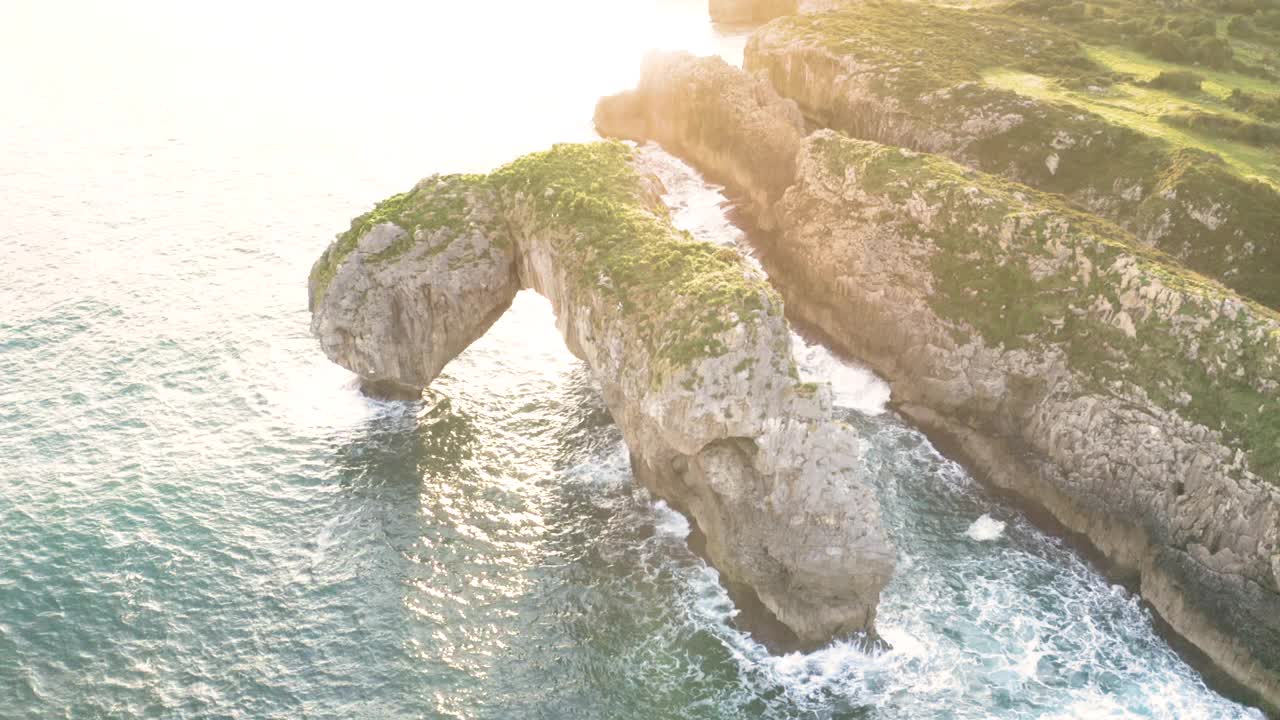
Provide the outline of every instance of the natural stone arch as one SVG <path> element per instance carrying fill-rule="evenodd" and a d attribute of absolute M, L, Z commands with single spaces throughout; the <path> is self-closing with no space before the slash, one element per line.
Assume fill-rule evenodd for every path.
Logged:
<path fill-rule="evenodd" d="M 309 286 L 314 331 L 329 357 L 382 389 L 419 393 L 451 359 L 486 331 L 523 287 L 533 288 L 550 300 L 566 345 L 589 365 L 631 452 L 633 470 L 642 483 L 693 519 L 706 537 L 706 555 L 731 588 L 749 588 L 803 646 L 814 646 L 840 634 L 873 630 L 876 603 L 895 563 L 871 491 L 858 475 L 846 434 L 831 421 L 829 388 L 798 382 L 780 299 L 763 276 L 733 250 L 697 242 L 672 227 L 653 181 L 636 168 L 634 152 L 620 143 L 560 146 L 516 161 L 488 176 L 431 177 L 356 219 L 315 264 Z"/>

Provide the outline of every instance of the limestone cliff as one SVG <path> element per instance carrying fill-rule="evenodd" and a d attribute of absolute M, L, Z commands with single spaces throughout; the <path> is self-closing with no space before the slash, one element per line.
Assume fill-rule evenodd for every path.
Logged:
<path fill-rule="evenodd" d="M 1000 13 L 893 1 L 857 3 L 840 11 L 787 16 L 754 32 L 746 48 L 744 68 L 768 80 L 782 96 L 794 100 L 817 125 L 840 130 L 850 136 L 945 155 L 962 163 L 1045 190 L 1065 194 L 1073 204 L 1118 223 L 1142 241 L 1171 254 L 1190 267 L 1272 307 L 1280 307 L 1280 190 L 1244 175 L 1214 154 L 1190 147 L 1179 147 L 1077 107 L 1045 101 L 985 83 L 983 71 L 1002 66 L 1021 74 L 1027 83 L 1055 83 L 1066 72 L 1073 83 L 1110 83 L 1108 73 L 1089 59 L 1073 38 L 1047 25 Z"/>
<path fill-rule="evenodd" d="M 310 282 L 313 329 L 328 357 L 372 382 L 419 390 L 499 316 L 519 289 L 529 287 L 549 298 L 568 347 L 588 364 L 630 448 L 635 475 L 651 490 L 690 515 L 706 538 L 706 555 L 732 589 L 749 589 L 807 647 L 853 631 L 872 631 L 877 600 L 895 559 L 881 526 L 877 504 L 847 448 L 848 433 L 831 421 L 829 388 L 798 382 L 780 299 L 767 281 L 733 250 L 694 241 L 672 227 L 651 183 L 635 168 L 633 151 L 619 143 L 562 146 L 518 160 L 488 176 L 431 177 L 353 222 L 315 265 Z"/>
<path fill-rule="evenodd" d="M 1272 707 L 1280 707 L 1280 316 L 1142 244 L 1120 227 L 1072 209 L 1057 198 L 933 155 L 860 141 L 824 129 L 802 141 L 790 186 L 769 212 L 778 238 L 765 249 L 771 276 L 786 298 L 788 313 L 816 327 L 890 380 L 899 409 L 938 437 L 948 439 L 984 478 L 1052 514 L 1065 527 L 1084 536 L 1120 569 L 1138 579 L 1142 594 L 1171 626 Z M 659 131 L 648 138 L 669 145 L 697 166 L 723 167 L 725 155 L 758 153 L 754 120 L 737 129 L 727 121 L 714 145 L 691 144 L 685 124 L 699 128 L 704 117 L 760 119 L 757 105 L 692 107 L 657 95 L 654 112 L 685 112 L 646 126 Z M 737 80 L 716 74 L 723 97 L 743 97 L 758 81 L 740 72 Z M 777 185 L 773 176 L 746 180 L 756 192 Z M 786 158 L 755 158 L 764 167 L 784 167 Z M 715 65 L 715 61 L 679 57 L 668 63 Z M 685 78 L 711 77 L 684 67 Z M 699 92 L 677 85 L 679 98 Z M 785 136 L 792 132 L 788 123 L 775 122 Z"/>
<path fill-rule="evenodd" d="M 764 226 L 771 226 L 769 211 L 793 181 L 795 160 L 804 132 L 803 118 L 794 102 L 781 99 L 766 82 L 745 81 L 742 72 L 720 59 L 700 59 L 685 53 L 651 53 L 645 59 L 638 88 L 599 101 L 594 118 L 598 129 L 609 136 L 642 141 L 658 137 L 673 153 L 697 155 L 703 171 L 747 194 L 753 213 Z"/>

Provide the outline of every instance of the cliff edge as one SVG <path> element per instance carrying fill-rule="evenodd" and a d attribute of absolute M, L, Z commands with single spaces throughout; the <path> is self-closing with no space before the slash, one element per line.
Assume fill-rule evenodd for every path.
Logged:
<path fill-rule="evenodd" d="M 671 54 L 649 61 L 639 91 L 600 102 L 597 124 L 602 133 L 635 136 L 639 128 L 707 172 L 741 183 L 745 198 L 776 197 L 780 181 L 789 186 L 769 207 L 748 203 L 777 229 L 765 250 L 771 277 L 786 299 L 788 313 L 813 326 L 889 380 L 899 410 L 952 447 L 988 482 L 1049 513 L 1062 526 L 1084 537 L 1123 573 L 1137 580 L 1142 595 L 1170 625 L 1270 708 L 1280 707 L 1280 315 L 1187 268 L 1116 225 L 1071 207 L 1063 199 L 941 157 L 821 130 L 801 140 L 795 158 L 767 156 L 793 146 L 794 124 L 776 108 L 776 95 L 760 102 L 759 78 L 725 71 L 720 60 Z M 725 173 L 725 167 L 795 168 L 790 178 Z M 709 117 L 722 129 L 713 142 L 696 141 Z M 755 140 L 769 126 L 786 142 L 762 144 Z"/>

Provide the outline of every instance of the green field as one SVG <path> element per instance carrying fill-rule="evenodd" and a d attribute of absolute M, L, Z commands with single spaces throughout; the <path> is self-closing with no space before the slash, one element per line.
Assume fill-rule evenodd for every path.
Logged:
<path fill-rule="evenodd" d="M 1086 47 L 1086 55 L 1100 67 L 1117 75 L 1128 75 L 1132 80 L 1103 85 L 1078 87 L 1062 79 L 1004 68 L 989 68 L 982 73 L 983 80 L 990 85 L 1039 99 L 1076 106 L 1094 113 L 1106 119 L 1179 146 L 1196 148 L 1217 154 L 1243 175 L 1260 179 L 1280 188 L 1280 152 L 1274 147 L 1259 146 L 1222 137 L 1214 133 L 1192 130 L 1168 123 L 1162 119 L 1182 113 L 1204 113 L 1251 123 L 1255 118 L 1231 108 L 1227 101 L 1233 90 L 1238 88 L 1257 95 L 1280 95 L 1280 86 L 1271 81 L 1235 73 L 1196 68 L 1193 72 L 1204 77 L 1201 92 L 1184 93 L 1144 85 L 1164 72 L 1187 69 L 1183 66 L 1158 60 L 1129 49 L 1113 47 Z"/>

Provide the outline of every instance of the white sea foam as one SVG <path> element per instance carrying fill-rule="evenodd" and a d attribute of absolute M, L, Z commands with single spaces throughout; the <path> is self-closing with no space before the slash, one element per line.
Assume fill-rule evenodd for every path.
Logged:
<path fill-rule="evenodd" d="M 884 412 L 891 396 L 890 386 L 870 370 L 856 363 L 841 359 L 821 345 L 809 343 L 798 334 L 792 333 L 793 349 L 802 379 L 809 382 L 828 382 L 832 385 L 834 403 L 838 406 L 852 409 L 870 416 L 880 415 Z"/>
<path fill-rule="evenodd" d="M 731 203 L 723 193 L 724 187 L 706 182 L 696 170 L 678 158 L 671 155 L 655 144 L 650 143 L 641 146 L 638 156 L 641 169 L 655 176 L 661 181 L 666 191 L 662 199 L 670 210 L 673 225 L 694 235 L 697 239 L 721 245 L 736 245 L 742 242 L 744 234 L 729 218 L 725 208 Z"/>
<path fill-rule="evenodd" d="M 656 533 L 681 538 L 687 538 L 691 530 L 690 523 L 686 517 L 673 509 L 663 500 L 658 500 L 653 503 L 655 515 L 654 529 Z"/>
<path fill-rule="evenodd" d="M 992 541 L 998 539 L 1003 533 L 1007 523 L 994 519 L 985 513 L 969 526 L 965 533 L 970 538 L 977 541 Z"/>
<path fill-rule="evenodd" d="M 590 457 L 579 464 L 571 467 L 564 471 L 565 481 L 593 487 L 600 491 L 591 496 L 593 502 L 604 507 L 613 507 L 622 501 L 619 497 L 603 491 L 609 488 L 616 488 L 633 483 L 630 470 L 629 459 L 625 444 L 619 443 L 609 452 Z"/>

